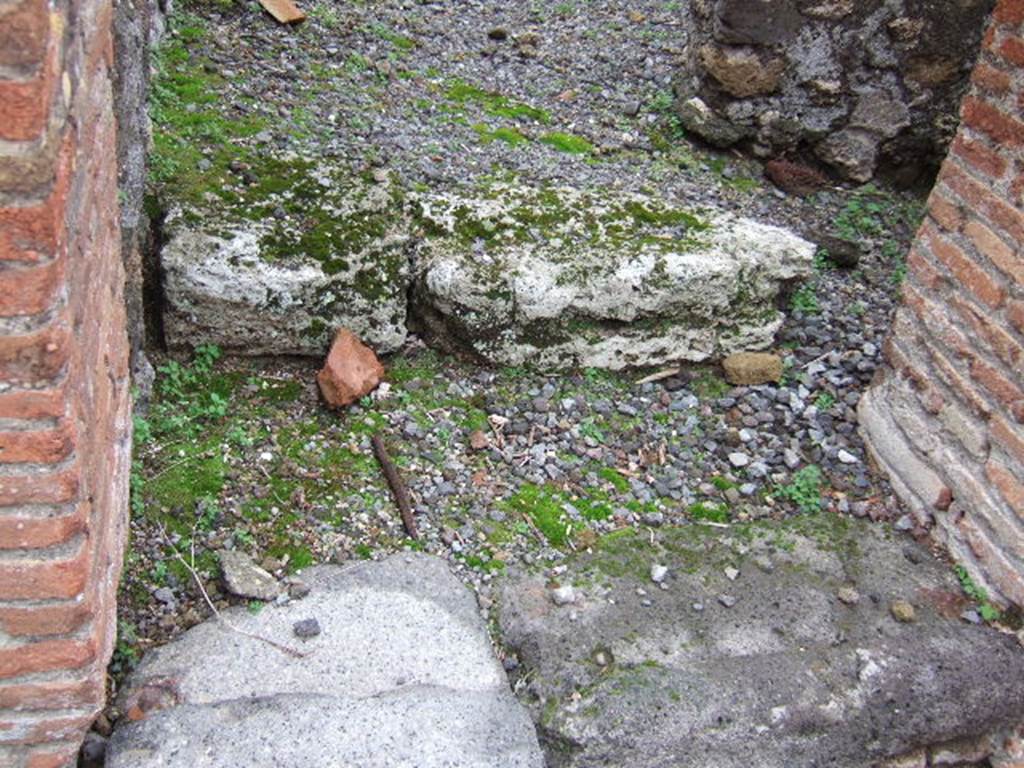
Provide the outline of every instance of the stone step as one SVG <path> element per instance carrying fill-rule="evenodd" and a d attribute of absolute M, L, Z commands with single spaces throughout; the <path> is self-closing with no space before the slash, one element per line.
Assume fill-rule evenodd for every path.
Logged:
<path fill-rule="evenodd" d="M 348 326 L 380 354 L 396 350 L 405 340 L 410 319 L 415 320 L 435 343 L 467 351 L 486 362 L 512 365 L 530 362 L 553 368 L 589 366 L 615 369 L 681 360 L 698 361 L 769 345 L 781 323 L 780 298 L 787 285 L 811 274 L 814 246 L 786 230 L 709 209 L 694 210 L 648 195 L 502 184 L 444 192 L 405 194 L 383 173 L 370 180 L 297 160 L 288 183 L 255 188 L 246 198 L 212 202 L 203 212 L 182 208 L 172 212 L 165 225 L 166 244 L 161 255 L 165 299 L 164 330 L 172 348 L 210 342 L 240 354 L 324 354 L 336 327 Z M 284 228 L 276 216 L 282 211 L 306 224 Z"/>
<path fill-rule="evenodd" d="M 495 765 L 538 766 L 542 764 L 534 730 L 524 709 L 515 702 L 471 595 L 439 559 L 412 554 L 347 567 L 319 566 L 302 574 L 312 591 L 307 597 L 280 605 L 267 605 L 256 615 L 242 608 L 226 611 L 225 618 L 242 632 L 231 631 L 214 619 L 195 627 L 173 642 L 146 655 L 119 697 L 120 709 L 138 720 L 119 727 L 109 745 L 107 767 L 124 768 L 261 765 L 288 766 L 380 765 L 467 766 Z M 305 640 L 295 637 L 294 623 L 315 618 L 321 632 Z M 250 635 L 258 635 L 302 652 L 298 658 Z"/>
<path fill-rule="evenodd" d="M 118 731 L 108 748 L 107 768 L 316 768 L 420 766 L 427 768 L 482 768 L 486 766 L 537 768 L 542 765 L 532 725 L 514 699 L 491 694 L 412 685 L 367 699 L 301 694 L 235 700 L 205 705 L 184 705 L 158 714 Z"/>
<path fill-rule="evenodd" d="M 871 525 L 820 515 L 793 521 L 713 529 L 700 526 L 618 536 L 567 562 L 555 585 L 534 573 L 512 578 L 503 589 L 499 606 L 503 641 L 521 660 L 521 697 L 534 713 L 546 749 L 559 766 L 683 765 L 693 768 L 784 768 L 795 765 L 864 768 L 886 765 L 1019 765 L 1024 755 L 1012 734 L 1024 721 L 1024 651 L 1018 638 L 959 618 L 970 607 L 951 571 L 910 539 Z M 925 761 L 938 754 L 974 755 L 961 761 Z"/>

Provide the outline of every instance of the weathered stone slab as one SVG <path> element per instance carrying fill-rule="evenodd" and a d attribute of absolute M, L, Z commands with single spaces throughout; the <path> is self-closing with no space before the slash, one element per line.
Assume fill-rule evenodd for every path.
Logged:
<path fill-rule="evenodd" d="M 294 648 L 304 655 L 299 659 L 257 639 L 228 630 L 213 621 L 195 627 L 173 643 L 147 654 L 120 696 L 121 709 L 145 718 L 117 729 L 109 747 L 108 768 L 190 768 L 196 765 L 224 768 L 246 765 L 299 767 L 316 765 L 541 766 L 541 756 L 530 720 L 511 694 L 505 674 L 495 657 L 473 597 L 440 560 L 422 555 L 399 555 L 378 563 L 365 563 L 347 568 L 324 566 L 307 570 L 302 576 L 311 589 L 310 596 L 283 606 L 268 605 L 256 616 L 243 609 L 228 611 L 227 619 L 242 630 Z M 295 622 L 316 618 L 321 632 L 304 640 L 294 637 Z"/>
<path fill-rule="evenodd" d="M 416 308 L 432 335 L 492 363 L 517 365 L 527 362 L 547 367 L 589 366 L 614 369 L 680 360 L 699 361 L 769 345 L 783 318 L 776 306 L 785 284 L 811 274 L 814 246 L 786 230 L 710 211 L 690 211 L 644 195 L 615 195 L 564 188 L 498 187 L 464 197 L 452 195 L 423 196 L 417 205 L 428 236 L 418 244 L 414 293 Z"/>
<path fill-rule="evenodd" d="M 551 764 L 562 766 L 685 765 L 694 768 L 817 766 L 865 768 L 955 739 L 972 739 L 1012 728 L 1024 719 L 1024 650 L 1015 637 L 959 620 L 965 601 L 949 567 L 938 562 L 913 541 L 870 525 L 824 518 L 722 531 L 696 526 L 658 531 L 652 546 L 649 533 L 616 535 L 595 545 L 595 553 L 574 558 L 556 579 L 575 586 L 573 603 L 560 606 L 543 576 L 522 576 L 506 584 L 499 607 L 504 640 L 523 662 L 523 700 L 533 708 Z M 913 605 L 913 620 L 901 622 L 893 615 L 910 616 L 900 601 Z"/>
<path fill-rule="evenodd" d="M 235 700 L 207 706 L 184 706 L 117 732 L 109 750 L 106 768 L 220 768 L 304 768 L 422 766 L 426 768 L 483 768 L 490 765 L 511 768 L 540 768 L 542 764 L 532 726 L 512 696 L 498 698 L 490 694 L 411 685 L 372 699 L 350 699 L 343 696 L 297 695 Z"/>
<path fill-rule="evenodd" d="M 255 182 L 242 193 L 221 189 L 197 205 L 181 205 L 170 212 L 164 226 L 166 241 L 161 252 L 164 295 L 164 333 L 172 349 L 211 342 L 238 354 L 324 354 L 337 327 L 348 327 L 379 353 L 395 350 L 405 341 L 409 277 L 409 229 L 399 191 L 384 174 L 368 180 L 342 169 L 294 159 L 269 162 Z"/>

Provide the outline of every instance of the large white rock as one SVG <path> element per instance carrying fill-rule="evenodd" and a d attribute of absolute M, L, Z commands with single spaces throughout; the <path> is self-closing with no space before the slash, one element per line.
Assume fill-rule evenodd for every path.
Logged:
<path fill-rule="evenodd" d="M 414 293 L 419 311 L 431 335 L 469 350 L 488 362 L 511 365 L 530 363 L 546 367 L 588 366 L 615 369 L 681 360 L 698 361 L 770 345 L 783 317 L 777 306 L 785 284 L 810 275 L 815 247 L 787 230 L 720 213 L 674 208 L 653 197 L 592 193 L 566 188 L 528 188 L 496 187 L 468 198 L 449 195 L 423 196 L 417 205 L 428 236 L 418 243 Z"/>
<path fill-rule="evenodd" d="M 378 352 L 393 351 L 405 341 L 409 278 L 409 227 L 399 191 L 388 179 L 365 180 L 344 170 L 293 158 L 262 169 L 262 178 L 240 194 L 211 194 L 199 205 L 182 204 L 172 210 L 165 223 L 166 242 L 161 253 L 164 299 L 164 334 L 172 349 L 210 342 L 240 354 L 324 354 L 337 327 L 347 326 Z"/>
<path fill-rule="evenodd" d="M 146 655 L 120 694 L 119 706 L 140 720 L 119 726 L 108 747 L 107 768 L 238 768 L 308 768 L 314 766 L 421 766 L 425 768 L 481 768 L 485 766 L 541 768 L 543 760 L 529 716 L 514 698 L 471 593 L 451 574 L 443 560 L 420 554 L 406 554 L 347 567 L 319 566 L 302 574 L 312 591 L 306 598 L 282 606 L 268 605 L 255 615 L 240 607 L 225 612 L 227 620 L 245 634 L 229 630 L 214 619 L 193 628 L 173 642 Z M 294 623 L 315 617 L 322 632 L 304 641 L 294 636 Z M 291 656 L 257 637 L 299 650 L 302 657 Z"/>

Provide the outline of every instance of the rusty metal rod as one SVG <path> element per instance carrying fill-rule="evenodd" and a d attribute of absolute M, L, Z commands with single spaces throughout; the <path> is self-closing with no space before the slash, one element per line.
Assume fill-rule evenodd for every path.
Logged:
<path fill-rule="evenodd" d="M 408 490 L 386 448 L 382 439 L 379 435 L 372 435 L 371 442 L 374 454 L 379 463 L 400 512 L 405 529 L 409 537 L 415 540 L 418 539 L 418 532 Z"/>

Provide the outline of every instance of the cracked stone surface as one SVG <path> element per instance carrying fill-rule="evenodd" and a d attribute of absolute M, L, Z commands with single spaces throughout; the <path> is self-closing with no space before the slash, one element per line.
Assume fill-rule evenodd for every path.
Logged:
<path fill-rule="evenodd" d="M 960 620 L 960 591 L 950 571 L 907 537 L 866 525 L 825 519 L 813 524 L 703 528 L 630 536 L 573 559 L 559 573 L 523 575 L 505 585 L 499 611 L 505 642 L 521 659 L 521 697 L 534 711 L 551 766 L 613 766 L 642 764 L 724 768 L 826 765 L 863 768 L 956 739 L 973 739 L 1016 726 L 1024 716 L 1024 650 L 1016 637 Z M 557 583 L 574 583 L 576 598 L 571 605 L 558 605 L 549 594 Z M 897 600 L 914 605 L 915 620 L 899 623 L 888 608 Z M 652 562 L 668 567 L 668 578 L 659 585 L 649 580 Z M 857 601 L 843 600 L 854 587 L 863 597 Z"/>

